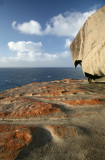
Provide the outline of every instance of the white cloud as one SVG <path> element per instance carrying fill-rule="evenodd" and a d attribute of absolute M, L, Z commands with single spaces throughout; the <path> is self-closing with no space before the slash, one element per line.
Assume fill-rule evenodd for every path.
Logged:
<path fill-rule="evenodd" d="M 41 27 L 39 23 L 37 21 L 31 20 L 29 22 L 25 22 L 21 24 L 16 25 L 16 21 L 13 21 L 12 26 L 13 28 L 20 31 L 21 33 L 28 34 L 42 35 Z"/>
<path fill-rule="evenodd" d="M 72 37 L 76 36 L 76 35 L 82 26 L 89 16 L 95 12 L 95 10 L 87 12 L 82 13 L 80 12 L 66 12 L 64 15 L 60 14 L 52 18 L 49 24 L 46 25 L 45 34 L 54 34 L 58 36 L 72 36 Z"/>
<path fill-rule="evenodd" d="M 20 31 L 21 32 L 27 34 L 42 35 L 46 35 L 50 34 L 48 35 L 65 36 L 72 36 L 72 37 L 76 36 L 76 35 L 82 26 L 89 16 L 95 12 L 95 10 L 90 10 L 92 11 L 82 13 L 80 12 L 67 12 L 63 14 L 58 14 L 58 15 L 53 17 L 50 21 L 50 22 L 46 24 L 46 28 L 43 30 L 42 31 L 41 26 L 37 21 L 31 20 L 29 22 L 25 22 L 21 24 L 18 24 L 16 27 L 16 21 L 13 22 L 12 25 L 13 28 Z"/>
<path fill-rule="evenodd" d="M 32 51 L 37 52 L 41 50 L 42 44 L 41 42 L 37 43 L 29 41 L 28 42 L 24 41 L 14 42 L 12 41 L 8 43 L 8 46 L 10 50 L 20 52 L 31 52 Z"/>
<path fill-rule="evenodd" d="M 65 44 L 65 48 L 70 48 L 71 40 L 70 39 L 66 39 Z"/>
<path fill-rule="evenodd" d="M 0 58 L 0 65 L 5 66 L 5 64 L 11 67 L 18 66 L 30 66 L 34 67 L 49 66 L 63 66 L 67 65 L 67 63 L 68 59 L 70 61 L 71 56 L 69 52 L 70 51 L 66 51 L 59 53 L 52 53 L 54 54 L 43 52 L 42 49 L 42 44 L 41 42 L 37 43 L 29 41 L 27 42 L 25 41 L 13 42 L 14 41 L 8 43 L 8 45 L 9 49 L 14 53 L 10 53 L 13 55 L 12 56 L 4 57 Z M 71 63 L 69 62 L 68 62 L 69 65 Z"/>
<path fill-rule="evenodd" d="M 13 21 L 12 24 L 12 28 L 15 29 L 16 29 L 15 24 L 16 26 L 16 21 Z"/>

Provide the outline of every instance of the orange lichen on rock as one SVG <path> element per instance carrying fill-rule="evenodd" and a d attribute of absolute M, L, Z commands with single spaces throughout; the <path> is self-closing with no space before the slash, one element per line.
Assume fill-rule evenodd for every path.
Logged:
<path fill-rule="evenodd" d="M 77 135 L 78 134 L 77 131 L 76 127 L 68 125 L 56 125 L 52 126 L 47 126 L 47 128 L 52 134 L 52 136 L 55 135 L 60 138 L 65 138 L 69 136 Z"/>
<path fill-rule="evenodd" d="M 6 97 L 1 99 L 0 100 L 0 104 L 7 104 L 11 103 L 13 98 L 11 97 Z M 5 100 L 4 101 L 4 99 L 5 99 Z"/>
<path fill-rule="evenodd" d="M 85 93 L 85 90 L 73 90 L 69 91 L 65 91 L 61 93 L 64 95 L 74 94 L 81 93 Z"/>
<path fill-rule="evenodd" d="M 53 92 L 48 91 L 48 92 L 37 94 L 37 96 L 53 96 L 51 97 L 55 96 L 59 96 L 72 94 L 83 93 L 85 93 L 85 90 L 75 90 L 67 91 L 64 89 L 60 91 L 56 91 L 56 90 Z"/>
<path fill-rule="evenodd" d="M 33 92 L 24 94 L 26 96 L 32 96 L 37 94 L 37 92 Z"/>
<path fill-rule="evenodd" d="M 37 95 L 40 96 L 58 96 L 62 94 L 62 91 L 57 91 L 53 92 L 47 92 L 39 94 Z"/>
<path fill-rule="evenodd" d="M 61 101 L 69 105 L 77 105 L 75 106 L 80 105 L 98 105 L 104 103 L 105 103 L 105 102 L 99 99 L 76 99 L 78 100 L 73 100 Z"/>
<path fill-rule="evenodd" d="M 3 111 L 1 112 L 0 113 L 0 118 L 2 118 L 7 117 L 10 113 L 11 112 Z"/>
<path fill-rule="evenodd" d="M 18 126 L 14 126 L 4 125 L 0 125 L 0 159 L 10 160 L 14 160 L 17 156 L 18 154 L 21 150 L 23 148 L 31 142 L 32 140 L 31 130 L 29 129 L 32 127 Z"/>
<path fill-rule="evenodd" d="M 46 115 L 50 115 L 54 112 L 58 112 L 60 111 L 59 107 L 58 109 L 56 104 L 46 103 L 38 101 L 33 100 L 28 98 L 20 97 L 22 98 L 15 98 L 12 103 L 12 104 L 14 108 L 13 110 L 2 111 L 0 112 L 0 116 L 1 118 L 5 117 L 12 118 L 22 117 L 20 118 L 27 117 L 33 117 Z"/>

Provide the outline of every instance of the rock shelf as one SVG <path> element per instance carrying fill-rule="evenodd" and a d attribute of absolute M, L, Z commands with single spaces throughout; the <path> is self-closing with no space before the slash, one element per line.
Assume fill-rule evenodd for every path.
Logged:
<path fill-rule="evenodd" d="M 59 80 L 48 82 L 36 82 L 19 87 L 8 90 L 0 93 L 0 159 L 3 160 L 50 160 L 87 160 L 105 160 L 105 95 L 105 83 L 95 83 L 91 84 L 86 80 L 77 80 L 65 79 L 63 80 Z"/>

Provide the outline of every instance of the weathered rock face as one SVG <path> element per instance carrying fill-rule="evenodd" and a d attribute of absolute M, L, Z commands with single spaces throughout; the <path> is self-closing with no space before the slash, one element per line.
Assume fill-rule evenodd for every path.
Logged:
<path fill-rule="evenodd" d="M 105 158 L 105 95 L 105 84 L 92 84 L 87 82 L 87 80 L 77 80 L 65 79 L 49 82 L 33 83 L 20 87 L 8 90 L 0 93 L 0 160 L 33 160 L 31 159 L 40 160 L 65 160 L 104 160 Z"/>
<path fill-rule="evenodd" d="M 89 81 L 100 81 L 105 82 L 105 5 L 104 7 L 95 12 L 93 15 L 91 15 L 80 30 L 70 46 L 71 54 L 72 52 L 73 63 L 75 67 L 79 64 L 82 66 L 82 69 L 85 75 L 88 77 Z"/>
<path fill-rule="evenodd" d="M 17 156 L 20 151 L 32 141 L 31 128 L 33 127 L 21 126 L 15 126 L 5 125 L 1 124 L 0 127 L 0 159 L 5 160 L 14 160 Z"/>

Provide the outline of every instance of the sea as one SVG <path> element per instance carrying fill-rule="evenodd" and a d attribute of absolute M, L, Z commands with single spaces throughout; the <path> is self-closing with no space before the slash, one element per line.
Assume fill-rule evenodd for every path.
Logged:
<path fill-rule="evenodd" d="M 77 67 L 79 68 L 74 69 L 76 68 L 0 68 L 0 92 L 5 91 L 5 90 L 13 88 L 24 85 L 34 82 L 41 82 L 58 80 L 65 79 L 84 79 L 85 77 L 82 72 L 81 68 Z"/>

